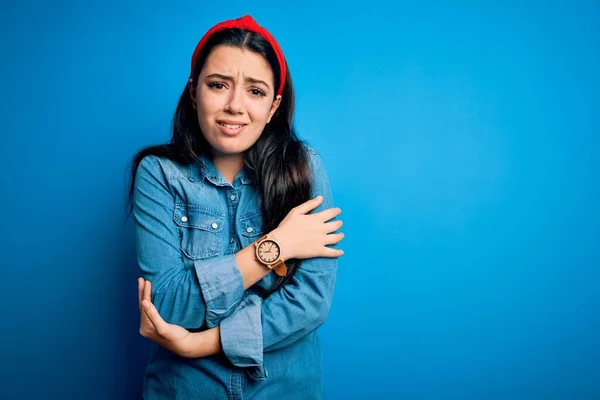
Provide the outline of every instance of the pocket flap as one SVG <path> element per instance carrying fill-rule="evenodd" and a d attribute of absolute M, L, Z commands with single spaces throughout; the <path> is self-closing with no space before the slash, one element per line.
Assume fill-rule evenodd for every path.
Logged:
<path fill-rule="evenodd" d="M 240 218 L 240 222 L 241 232 L 243 236 L 250 237 L 259 236 L 263 234 L 262 227 L 262 223 L 263 219 L 262 216 L 262 212 L 258 211 L 254 211 L 246 214 Z"/>
<path fill-rule="evenodd" d="M 216 210 L 196 205 L 182 204 L 176 204 L 174 212 L 174 220 L 176 224 L 182 227 L 204 230 L 206 231 L 219 232 L 223 229 L 225 220 L 224 215 L 218 213 Z"/>

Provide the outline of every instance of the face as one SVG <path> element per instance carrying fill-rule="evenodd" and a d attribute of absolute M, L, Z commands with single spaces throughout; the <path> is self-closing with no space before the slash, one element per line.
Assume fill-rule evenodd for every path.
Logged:
<path fill-rule="evenodd" d="M 196 89 L 191 91 L 198 117 L 199 125 L 203 134 L 212 147 L 215 155 L 233 155 L 242 154 L 255 143 L 262 133 L 265 126 L 271 119 L 281 101 L 281 96 L 276 96 L 273 73 L 267 61 L 261 56 L 251 51 L 227 46 L 218 46 L 211 51 L 198 78 Z"/>

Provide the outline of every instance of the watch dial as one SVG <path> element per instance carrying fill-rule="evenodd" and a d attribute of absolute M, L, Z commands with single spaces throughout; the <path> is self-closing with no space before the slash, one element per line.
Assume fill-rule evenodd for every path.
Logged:
<path fill-rule="evenodd" d="M 276 261 L 279 256 L 280 252 L 279 246 L 273 241 L 269 240 L 265 240 L 259 245 L 258 250 L 258 254 L 260 258 L 263 262 L 270 263 Z"/>

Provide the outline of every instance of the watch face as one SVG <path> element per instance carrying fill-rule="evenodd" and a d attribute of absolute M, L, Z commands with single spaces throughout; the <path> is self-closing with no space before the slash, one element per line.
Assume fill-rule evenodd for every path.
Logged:
<path fill-rule="evenodd" d="M 265 240 L 258 246 L 257 253 L 262 262 L 271 263 L 275 262 L 278 258 L 280 254 L 280 249 L 277 243 L 271 240 Z"/>

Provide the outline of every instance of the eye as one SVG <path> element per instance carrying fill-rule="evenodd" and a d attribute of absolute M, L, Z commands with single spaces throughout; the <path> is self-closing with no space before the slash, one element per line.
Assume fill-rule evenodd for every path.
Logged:
<path fill-rule="evenodd" d="M 222 82 L 210 82 L 209 84 L 208 82 L 208 87 L 212 89 L 219 90 L 221 90 L 225 88 L 225 84 Z"/>
<path fill-rule="evenodd" d="M 267 95 L 261 90 L 257 88 L 253 88 L 249 91 L 251 92 L 253 96 L 263 97 Z"/>

